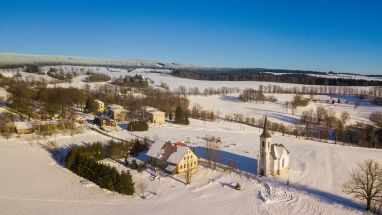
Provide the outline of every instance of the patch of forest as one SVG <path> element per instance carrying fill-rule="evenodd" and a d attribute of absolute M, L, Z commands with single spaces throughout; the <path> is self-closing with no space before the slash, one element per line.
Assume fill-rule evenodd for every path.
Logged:
<path fill-rule="evenodd" d="M 267 69 L 250 68 L 246 69 L 214 69 L 192 70 L 174 70 L 170 75 L 177 77 L 197 80 L 220 81 L 258 81 L 267 82 L 290 83 L 295 84 L 316 85 L 339 86 L 382 86 L 382 81 L 358 79 L 330 78 L 314 76 L 308 74 L 325 75 L 327 74 L 324 72 L 289 70 L 281 70 Z"/>

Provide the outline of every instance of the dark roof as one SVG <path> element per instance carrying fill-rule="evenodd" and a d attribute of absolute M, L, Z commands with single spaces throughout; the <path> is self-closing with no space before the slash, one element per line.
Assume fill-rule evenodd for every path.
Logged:
<path fill-rule="evenodd" d="M 268 130 L 267 115 L 266 113 L 264 124 L 264 126 L 263 133 L 259 136 L 261 137 L 270 138 L 271 136 L 268 131 Z"/>

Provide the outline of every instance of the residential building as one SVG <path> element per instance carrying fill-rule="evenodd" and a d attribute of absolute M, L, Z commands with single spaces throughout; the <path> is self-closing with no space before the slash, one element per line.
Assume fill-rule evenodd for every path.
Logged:
<path fill-rule="evenodd" d="M 104 112 L 105 108 L 104 106 L 104 102 L 103 102 L 99 100 L 96 100 L 94 101 L 98 103 L 98 110 L 96 111 L 100 112 Z"/>
<path fill-rule="evenodd" d="M 181 142 L 171 143 L 170 141 L 166 142 L 160 141 L 159 140 L 154 143 L 146 154 L 148 156 L 148 160 L 149 164 L 153 165 L 165 170 L 168 174 L 178 174 L 186 172 L 190 170 L 197 169 L 198 165 L 198 157 L 192 148 L 188 147 L 183 141 Z"/>
<path fill-rule="evenodd" d="M 127 112 L 121 105 L 111 104 L 112 105 L 108 105 L 109 112 L 110 118 L 116 121 L 120 121 L 125 119 Z"/>

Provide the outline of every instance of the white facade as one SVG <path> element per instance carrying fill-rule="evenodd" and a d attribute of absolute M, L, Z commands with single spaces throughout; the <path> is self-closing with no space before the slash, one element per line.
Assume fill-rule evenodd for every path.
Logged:
<path fill-rule="evenodd" d="M 258 160 L 257 169 L 257 174 L 263 176 L 273 175 L 273 176 L 277 175 L 281 175 L 288 171 L 289 167 L 289 151 L 281 144 L 271 144 L 271 136 L 268 131 L 267 115 L 265 118 L 263 133 L 260 136 L 260 149 L 257 156 Z"/>

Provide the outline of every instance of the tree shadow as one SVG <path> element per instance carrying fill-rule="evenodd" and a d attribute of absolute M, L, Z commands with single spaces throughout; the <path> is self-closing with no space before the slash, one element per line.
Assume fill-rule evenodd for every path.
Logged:
<path fill-rule="evenodd" d="M 362 210 L 361 211 L 365 209 L 365 205 L 361 204 L 363 203 L 356 202 L 350 199 L 334 194 L 324 191 L 309 187 L 306 185 L 296 184 L 292 183 L 288 186 L 291 188 L 302 192 L 309 196 L 313 195 L 320 199 L 328 204 L 333 205 L 331 204 L 336 203 L 352 209 L 358 210 Z M 285 186 L 285 183 L 281 181 L 277 180 L 272 180 L 272 182 L 280 186 Z"/>
<path fill-rule="evenodd" d="M 210 150 L 216 151 L 219 156 L 218 163 L 226 166 L 229 160 L 234 160 L 236 161 L 237 169 L 250 173 L 255 174 L 257 173 L 257 159 L 252 158 L 250 157 L 246 157 L 241 155 L 235 154 L 229 152 L 223 151 L 216 149 L 212 149 Z M 207 148 L 202 146 L 195 146 L 197 147 L 192 147 L 199 158 L 207 159 L 207 157 L 206 152 Z"/>
<path fill-rule="evenodd" d="M 231 102 L 235 102 L 235 103 L 239 102 L 238 97 L 232 96 L 226 96 L 228 95 L 219 97 L 220 99 L 221 100 Z"/>

